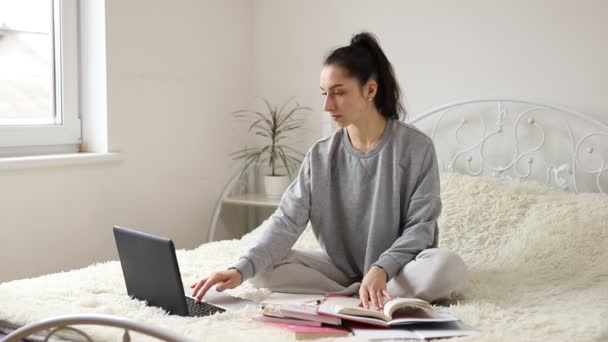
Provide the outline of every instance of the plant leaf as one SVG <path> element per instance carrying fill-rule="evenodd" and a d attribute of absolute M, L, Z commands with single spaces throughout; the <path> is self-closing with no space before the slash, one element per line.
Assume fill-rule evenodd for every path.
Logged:
<path fill-rule="evenodd" d="M 282 128 L 277 131 L 276 134 L 278 135 L 303 127 L 300 125 L 289 125 L 287 126 Z"/>
<path fill-rule="evenodd" d="M 237 156 L 233 157 L 232 160 L 244 159 L 248 159 L 253 157 L 257 155 L 260 152 L 252 152 L 254 153 L 250 153 Z"/>
<path fill-rule="evenodd" d="M 245 165 L 239 175 L 240 178 L 248 169 L 251 165 L 255 165 L 254 163 L 258 158 L 259 160 L 259 155 L 256 157 L 248 159 Z"/>
<path fill-rule="evenodd" d="M 290 119 L 297 111 L 302 110 L 313 110 L 309 107 L 301 107 L 296 104 L 296 106 L 287 114 L 283 117 L 279 124 L 279 126 L 283 125 L 286 121 Z"/>
<path fill-rule="evenodd" d="M 280 156 L 286 170 L 291 180 L 293 177 L 289 163 L 284 151 L 281 147 L 278 147 L 279 152 L 279 156 Z"/>
<path fill-rule="evenodd" d="M 267 99 L 266 98 L 262 98 L 262 99 L 266 105 L 269 113 L 272 118 L 273 109 L 271 105 Z"/>
<path fill-rule="evenodd" d="M 292 97 L 291 97 L 285 102 L 284 103 L 281 107 L 278 112 L 279 115 L 282 114 L 283 110 L 289 102 L 295 98 L 293 95 Z"/>
<path fill-rule="evenodd" d="M 299 165 L 303 162 L 303 160 L 292 156 L 288 155 L 288 158 L 291 159 L 291 160 Z"/>
<path fill-rule="evenodd" d="M 247 154 L 257 153 L 260 150 L 257 148 L 245 148 L 229 154 L 231 156 L 242 154 L 248 155 Z M 241 157 L 234 158 L 237 159 L 241 158 L 244 156 L 239 156 Z"/>
<path fill-rule="evenodd" d="M 290 122 L 286 124 L 279 127 L 278 128 L 278 134 L 282 133 L 280 132 L 285 132 L 289 130 L 294 129 L 301 128 L 303 125 L 304 121 L 302 120 L 291 120 Z M 290 128 L 287 130 L 285 130 L 285 128 Z"/>
<path fill-rule="evenodd" d="M 256 115 L 265 121 L 267 125 L 271 126 L 272 124 L 267 115 L 257 111 L 247 110 L 239 110 L 235 112 L 233 112 L 233 113 L 235 117 L 249 117 L 252 115 L 250 114 Z M 251 115 L 244 115 L 239 113 L 246 113 Z"/>
<path fill-rule="evenodd" d="M 268 138 L 272 139 L 267 133 L 263 132 L 256 132 L 256 135 L 262 136 Z"/>
<path fill-rule="evenodd" d="M 248 133 L 249 132 L 257 125 L 258 125 L 259 122 L 263 121 L 263 119 L 259 119 L 255 121 L 254 121 L 248 129 Z"/>

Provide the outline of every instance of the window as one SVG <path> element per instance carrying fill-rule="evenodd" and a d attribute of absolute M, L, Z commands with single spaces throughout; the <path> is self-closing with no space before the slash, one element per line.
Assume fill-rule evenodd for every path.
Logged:
<path fill-rule="evenodd" d="M 81 139 L 81 125 L 79 116 L 78 85 L 78 13 L 76 0 L 0 0 L 0 156 L 65 152 L 78 152 Z"/>

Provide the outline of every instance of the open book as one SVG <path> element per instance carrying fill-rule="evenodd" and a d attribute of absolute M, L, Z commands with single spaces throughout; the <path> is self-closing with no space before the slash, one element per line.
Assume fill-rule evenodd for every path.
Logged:
<path fill-rule="evenodd" d="M 319 305 L 318 312 L 322 314 L 334 316 L 353 321 L 381 326 L 387 326 L 416 323 L 429 322 L 442 322 L 457 321 L 458 319 L 447 313 L 436 312 L 428 302 L 415 298 L 396 298 L 386 302 L 382 310 L 367 309 L 359 306 L 359 299 L 353 297 L 335 296 L 327 296 L 323 302 Z"/>

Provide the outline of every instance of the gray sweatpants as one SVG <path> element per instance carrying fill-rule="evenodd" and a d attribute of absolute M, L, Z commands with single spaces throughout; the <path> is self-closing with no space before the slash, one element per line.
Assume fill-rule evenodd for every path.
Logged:
<path fill-rule="evenodd" d="M 347 295 L 353 295 L 358 294 L 361 278 L 350 278 L 334 265 L 326 254 L 320 251 L 307 251 L 293 249 L 285 260 L 277 265 L 271 270 L 254 276 L 250 281 L 256 287 L 269 289 L 278 292 L 312 294 L 322 294 L 329 293 Z M 394 297 L 415 297 L 432 302 L 445 299 L 450 299 L 453 294 L 463 289 L 467 283 L 466 267 L 462 259 L 454 252 L 441 248 L 430 248 L 421 252 L 387 283 L 387 292 Z"/>

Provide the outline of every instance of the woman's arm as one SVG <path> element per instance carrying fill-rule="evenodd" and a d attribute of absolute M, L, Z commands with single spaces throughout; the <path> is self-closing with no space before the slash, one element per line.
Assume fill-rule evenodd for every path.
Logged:
<path fill-rule="evenodd" d="M 277 209 L 262 229 L 262 235 L 253 247 L 232 266 L 227 270 L 216 272 L 192 285 L 193 295 L 199 302 L 211 287 L 217 284 L 216 290 L 220 291 L 233 288 L 239 285 L 244 281 L 258 273 L 267 270 L 287 257 L 290 250 L 306 227 L 310 216 L 310 150 L 303 161 L 297 177 L 288 188 L 284 194 Z"/>
<path fill-rule="evenodd" d="M 242 274 L 242 281 L 247 280 L 256 274 L 267 270 L 287 257 L 290 250 L 306 227 L 310 217 L 310 150 L 304 158 L 297 177 L 288 188 L 282 197 L 278 208 L 262 228 L 261 236 L 253 247 L 232 266 Z"/>

